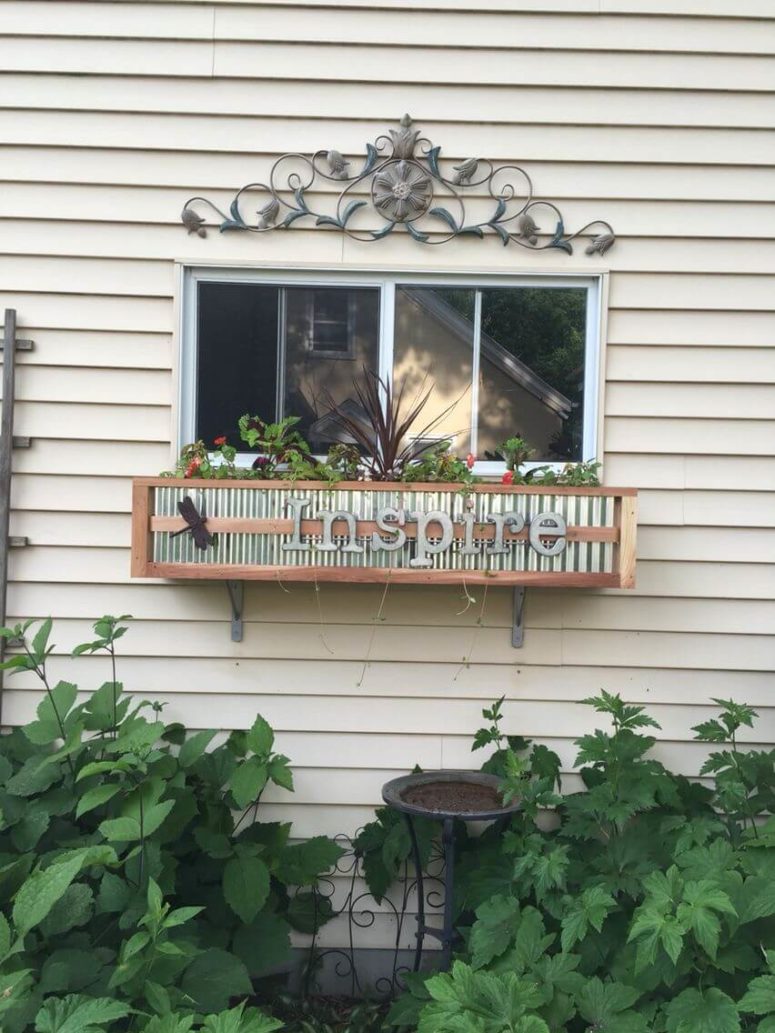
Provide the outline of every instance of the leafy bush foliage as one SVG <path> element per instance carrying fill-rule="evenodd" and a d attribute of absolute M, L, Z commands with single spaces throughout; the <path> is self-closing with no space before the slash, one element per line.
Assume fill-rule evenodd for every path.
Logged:
<path fill-rule="evenodd" d="M 111 679 L 79 703 L 76 685 L 49 679 L 51 620 L 0 631 L 5 638 L 21 641 L 21 650 L 3 664 L 8 670 L 35 674 L 46 690 L 34 721 L 0 738 L 0 1027 L 4 1033 L 99 1033 L 118 1030 L 149 1033 L 269 1033 L 283 1024 L 246 1004 L 253 978 L 289 958 L 291 927 L 311 933 L 328 917 L 313 892 L 319 875 L 335 862 L 342 850 L 324 836 L 293 845 L 288 824 L 258 821 L 261 794 L 269 782 L 292 791 L 293 779 L 288 758 L 274 751 L 274 732 L 262 717 L 213 748 L 214 730 L 187 734 L 183 725 L 163 722 L 160 704 L 132 700 L 115 676 L 115 645 L 126 630 L 123 618 L 107 617 L 95 622 L 95 640 L 77 648 L 74 653 L 104 653 L 110 660 Z"/>
<path fill-rule="evenodd" d="M 640 708 L 605 692 L 586 702 L 607 719 L 611 729 L 583 736 L 576 742 L 585 790 L 559 797 L 559 759 L 548 750 L 500 733 L 501 700 L 483 713 L 490 723 L 476 734 L 474 748 L 495 745 L 496 751 L 484 767 L 503 775 L 505 792 L 522 796 L 525 805 L 504 834 L 492 827 L 480 840 L 469 839 L 461 826 L 455 900 L 462 947 L 450 973 L 409 976 L 409 993 L 396 1002 L 388 1018 L 394 1026 L 424 1033 L 705 1033 L 775 1033 L 775 817 L 775 751 L 741 751 L 736 738 L 741 726 L 751 727 L 757 715 L 750 707 L 719 699 L 720 716 L 695 727 L 696 739 L 716 746 L 702 769 L 703 783 L 672 774 L 650 754 L 656 722 Z M 361 841 L 366 851 L 380 841 L 377 825 L 366 829 Z M 383 878 L 375 887 L 384 892 L 384 874 L 373 862 L 370 870 Z"/>

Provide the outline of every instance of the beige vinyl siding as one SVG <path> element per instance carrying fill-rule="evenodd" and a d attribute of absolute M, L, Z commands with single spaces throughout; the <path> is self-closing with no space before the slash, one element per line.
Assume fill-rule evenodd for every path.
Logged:
<path fill-rule="evenodd" d="M 775 740 L 775 12 L 771 0 L 433 0 L 198 3 L 0 2 L 0 306 L 12 306 L 36 350 L 19 355 L 16 433 L 33 437 L 33 448 L 16 452 L 11 534 L 28 536 L 31 546 L 11 553 L 10 617 L 54 615 L 58 648 L 52 666 L 88 687 L 104 680 L 103 660 L 66 657 L 101 612 L 134 613 L 132 633 L 122 640 L 122 677 L 129 688 L 167 700 L 167 716 L 197 726 L 246 726 L 259 709 L 273 724 L 298 773 L 296 795 L 273 790 L 266 813 L 295 821 L 296 835 L 351 833 L 370 816 L 384 780 L 413 766 L 471 765 L 470 738 L 485 702 L 505 693 L 507 729 L 548 742 L 573 769 L 573 739 L 597 722 L 577 701 L 604 688 L 647 705 L 662 725 L 658 756 L 688 775 L 697 773 L 707 750 L 691 741 L 691 727 L 711 714 L 710 696 L 731 696 L 754 704 L 762 715 L 751 742 Z M 226 587 L 129 580 L 130 476 L 155 474 L 172 463 L 176 410 L 176 287 L 184 264 L 538 273 L 609 271 L 602 441 L 606 483 L 641 487 L 637 587 L 634 592 L 527 591 L 525 648 L 510 647 L 511 593 L 477 588 L 470 606 L 456 588 L 391 587 L 379 622 L 380 586 L 320 586 L 319 611 L 313 586 L 246 585 L 244 641 L 230 641 Z M 203 193 L 224 207 L 242 183 L 263 178 L 278 153 L 335 147 L 354 160 L 407 110 L 449 161 L 478 156 L 525 165 L 539 196 L 557 201 L 571 230 L 597 217 L 611 221 L 620 238 L 607 256 L 532 254 L 469 238 L 428 250 L 401 234 L 368 246 L 299 225 L 285 234 L 188 236 L 178 220 L 185 199 Z M 26 674 L 7 681 L 2 717 L 12 724 L 30 717 L 39 695 Z M 375 945 L 391 940 L 386 918 L 370 934 Z"/>

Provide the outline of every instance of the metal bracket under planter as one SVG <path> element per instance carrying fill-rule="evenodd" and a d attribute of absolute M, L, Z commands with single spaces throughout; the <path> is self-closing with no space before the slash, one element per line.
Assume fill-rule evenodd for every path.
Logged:
<path fill-rule="evenodd" d="M 236 580 L 227 580 L 226 585 L 231 604 L 231 640 L 235 642 L 242 642 L 243 634 L 243 620 L 244 582 Z"/>
<path fill-rule="evenodd" d="M 514 588 L 513 603 L 513 617 L 511 643 L 513 648 L 521 648 L 524 643 L 524 610 L 526 594 L 526 590 L 525 586 L 517 586 Z"/>

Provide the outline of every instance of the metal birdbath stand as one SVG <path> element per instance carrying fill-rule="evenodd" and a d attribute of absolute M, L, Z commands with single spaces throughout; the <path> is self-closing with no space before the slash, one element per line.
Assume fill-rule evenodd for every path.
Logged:
<path fill-rule="evenodd" d="M 450 968 L 453 944 L 457 938 L 453 925 L 453 904 L 455 852 L 454 823 L 456 819 L 464 822 L 489 821 L 505 821 L 521 807 L 519 799 L 503 805 L 500 789 L 501 779 L 495 775 L 471 771 L 444 770 L 424 772 L 400 777 L 387 782 L 382 789 L 383 800 L 387 805 L 403 814 L 408 827 L 416 876 L 418 902 L 416 944 L 413 971 L 419 971 L 425 935 L 439 939 L 442 946 L 442 971 Z M 444 908 L 443 925 L 440 929 L 426 924 L 424 884 L 419 847 L 414 822 L 416 816 L 441 822 L 444 865 Z"/>

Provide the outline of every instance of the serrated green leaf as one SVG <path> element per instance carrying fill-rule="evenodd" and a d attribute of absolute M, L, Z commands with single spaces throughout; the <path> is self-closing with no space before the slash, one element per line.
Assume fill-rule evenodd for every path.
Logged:
<path fill-rule="evenodd" d="M 271 727 L 261 715 L 257 715 L 253 724 L 247 732 L 246 739 L 246 743 L 248 747 L 252 752 L 261 757 L 267 757 L 271 751 L 274 743 L 274 733 Z"/>
<path fill-rule="evenodd" d="M 77 695 L 77 686 L 68 682 L 58 681 L 44 697 L 37 708 L 38 719 L 42 722 L 54 722 L 58 728 L 59 719 L 63 722 L 75 702 Z"/>
<path fill-rule="evenodd" d="M 41 924 L 41 934 L 46 938 L 66 932 L 75 927 L 83 926 L 90 920 L 93 910 L 93 893 L 89 886 L 82 883 L 77 883 L 69 886 L 61 897 L 54 905 L 49 913 Z"/>
<path fill-rule="evenodd" d="M 518 899 L 500 894 L 476 909 L 476 921 L 472 928 L 469 941 L 469 947 L 471 954 L 471 966 L 474 970 L 482 968 L 505 951 L 512 941 L 516 933 L 520 916 L 520 908 Z"/>
<path fill-rule="evenodd" d="M 9 924 L 5 916 L 0 911 L 0 962 L 4 959 L 10 950 L 11 942 L 11 933 Z"/>
<path fill-rule="evenodd" d="M 245 966 L 238 958 L 226 951 L 216 948 L 211 948 L 200 955 L 188 966 L 182 978 L 181 988 L 193 1001 L 197 1011 L 208 1013 L 220 1011 L 228 1006 L 230 998 L 252 994 L 252 986 Z"/>
<path fill-rule="evenodd" d="M 165 987 L 151 980 L 146 980 L 143 990 L 146 1000 L 153 1010 L 159 1015 L 168 1015 L 171 1011 L 171 1002 L 169 994 Z"/>
<path fill-rule="evenodd" d="M 141 839 L 141 831 L 139 822 L 133 818 L 125 817 L 121 817 L 114 819 L 107 819 L 100 824 L 99 829 L 102 835 L 110 842 L 133 842 Z"/>
<path fill-rule="evenodd" d="M 256 800 L 266 784 L 268 773 L 267 764 L 257 757 L 251 757 L 240 764 L 232 775 L 230 782 L 231 792 L 238 807 L 245 808 Z"/>
<path fill-rule="evenodd" d="M 301 932 L 312 934 L 333 917 L 333 908 L 329 899 L 318 893 L 306 891 L 300 891 L 292 898 L 287 911 L 287 918 L 292 927 Z"/>
<path fill-rule="evenodd" d="M 99 1028 L 129 1015 L 132 1009 L 124 1003 L 107 998 L 91 998 L 78 995 L 69 995 L 63 999 L 51 998 L 47 999 L 36 1016 L 35 1029 L 38 1033 L 99 1033 Z"/>
<path fill-rule="evenodd" d="M 145 947 L 150 941 L 151 937 L 147 931 L 142 930 L 135 933 L 123 944 L 122 951 L 122 960 L 126 962 Z"/>
<path fill-rule="evenodd" d="M 11 830 L 11 839 L 16 849 L 21 853 L 33 850 L 49 826 L 50 822 L 50 816 L 47 810 L 39 802 L 27 807 L 22 818 Z"/>
<path fill-rule="evenodd" d="M 5 791 L 14 796 L 29 797 L 43 792 L 52 786 L 59 776 L 57 766 L 47 764 L 47 757 L 38 754 L 26 759 L 22 767 L 5 783 Z"/>
<path fill-rule="evenodd" d="M 215 735 L 215 730 L 205 730 L 196 733 L 185 740 L 181 746 L 178 756 L 178 761 L 183 768 L 187 768 L 194 764 L 203 754 Z"/>
<path fill-rule="evenodd" d="M 13 918 L 16 934 L 21 937 L 44 920 L 54 906 L 61 898 L 82 867 L 86 856 L 86 850 L 81 850 L 64 860 L 53 864 L 44 870 L 37 871 L 26 880 L 17 893 L 13 909 Z"/>
<path fill-rule="evenodd" d="M 295 886 L 312 885 L 317 881 L 318 877 L 330 871 L 345 851 L 341 846 L 325 836 L 316 836 L 302 843 L 286 846 L 281 852 L 276 877 L 287 885 Z"/>
<path fill-rule="evenodd" d="M 167 929 L 185 924 L 203 911 L 205 907 L 199 906 L 188 906 L 172 910 L 166 917 L 163 922 L 163 926 Z"/>
<path fill-rule="evenodd" d="M 251 923 L 240 927 L 235 934 L 233 945 L 234 952 L 245 964 L 251 976 L 261 976 L 269 969 L 287 962 L 291 957 L 290 926 L 281 915 L 262 910 Z"/>
<path fill-rule="evenodd" d="M 120 789 L 119 785 L 102 784 L 87 790 L 79 800 L 76 810 L 76 818 L 77 818 L 112 799 Z"/>
<path fill-rule="evenodd" d="M 736 1007 L 731 998 L 714 986 L 702 991 L 689 987 L 667 1004 L 665 1009 L 667 1033 L 740 1033 L 740 1022 Z"/>
<path fill-rule="evenodd" d="M 48 641 L 52 628 L 52 619 L 49 617 L 42 622 L 32 640 L 30 651 L 37 664 L 40 665 L 45 659 L 46 652 Z"/>
<path fill-rule="evenodd" d="M 738 1009 L 743 1012 L 751 1012 L 758 1015 L 764 1015 L 775 1012 L 775 975 L 765 975 L 754 978 L 749 984 L 743 997 L 738 1003 Z"/>
<path fill-rule="evenodd" d="M 269 764 L 269 778 L 276 784 L 290 791 L 294 790 L 293 775 L 288 757 L 279 755 L 272 758 Z"/>
<path fill-rule="evenodd" d="M 223 876 L 223 890 L 226 901 L 233 911 L 246 923 L 251 923 L 268 898 L 270 882 L 269 871 L 265 863 L 257 857 L 245 856 L 236 856 L 225 864 Z"/>

